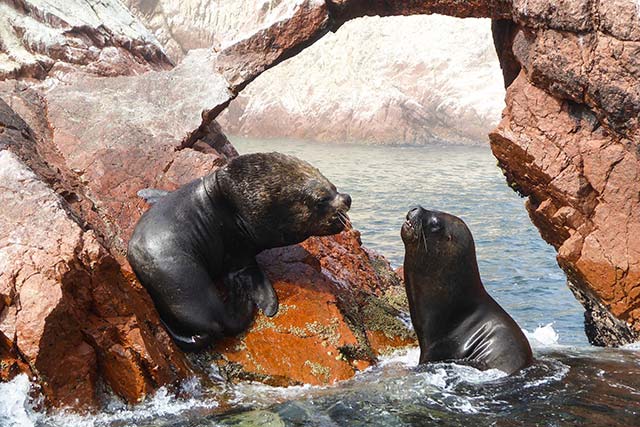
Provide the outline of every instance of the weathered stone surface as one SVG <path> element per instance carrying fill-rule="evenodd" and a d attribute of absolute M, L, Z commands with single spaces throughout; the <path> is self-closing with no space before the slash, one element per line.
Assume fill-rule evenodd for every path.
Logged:
<path fill-rule="evenodd" d="M 228 46 L 233 40 L 237 40 L 252 34 L 262 28 L 270 27 L 289 13 L 299 2 L 271 0 L 256 2 L 244 0 L 229 0 L 222 2 L 214 0 L 160 0 L 152 2 L 141 0 L 124 0 L 131 10 L 155 35 L 165 49 L 170 58 L 176 63 L 184 57 L 189 50 L 212 47 L 218 49 L 222 46 Z"/>
<path fill-rule="evenodd" d="M 235 150 L 224 140 L 216 144 L 213 138 L 220 131 L 212 127 L 194 136 L 200 124 L 202 111 L 226 104 L 231 97 L 225 80 L 213 72 L 213 55 L 204 51 L 193 51 L 179 66 L 167 72 L 150 72 L 142 75 L 110 78 L 92 77 L 80 74 L 70 75 L 47 91 L 48 119 L 53 129 L 53 143 L 64 159 L 65 166 L 76 174 L 86 187 L 87 193 L 108 225 L 104 232 L 110 247 L 122 256 L 134 225 L 145 207 L 136 192 L 142 188 L 155 187 L 171 190 L 207 173 L 214 166 L 225 162 L 226 155 L 235 155 Z M 191 136 L 192 143 L 184 143 Z"/>
<path fill-rule="evenodd" d="M 95 2 L 68 0 L 61 2 L 53 2 L 46 0 L 2 0 L 0 6 L 0 79 L 32 77 L 42 79 L 59 68 L 64 70 L 70 63 L 92 74 L 105 75 L 134 74 L 153 69 L 166 69 L 172 66 L 154 37 L 119 1 L 109 0 Z"/>
<path fill-rule="evenodd" d="M 280 62 L 294 55 L 324 35 L 328 29 L 329 18 L 324 0 L 303 0 L 290 8 L 285 16 L 279 17 L 276 22 L 272 22 L 249 37 L 233 41 L 226 45 L 221 46 L 221 50 L 216 63 L 216 70 L 229 81 L 232 90 L 237 93 L 260 74 Z"/>
<path fill-rule="evenodd" d="M 595 112 L 599 120 L 616 132 L 632 139 L 639 139 L 640 95 L 640 87 L 637 83 L 640 77 L 640 42 L 632 41 L 622 41 L 610 36 L 598 33 L 579 34 L 570 32 L 543 29 L 535 31 L 525 28 L 515 36 L 513 48 L 515 55 L 526 71 L 529 79 L 537 86 L 543 88 L 558 97 L 586 105 Z"/>
<path fill-rule="evenodd" d="M 334 33 L 328 33 L 313 45 L 289 60 L 262 74 L 243 91 L 217 119 L 227 133 L 245 137 L 270 138 L 298 138 L 311 141 L 352 142 L 371 144 L 432 144 L 436 141 L 448 143 L 486 144 L 488 132 L 498 124 L 504 103 L 504 92 L 488 20 L 455 18 L 436 15 L 403 17 L 363 17 L 348 22 Z"/>
<path fill-rule="evenodd" d="M 30 366 L 50 404 L 89 407 L 97 403 L 97 379 L 100 375 L 115 392 L 133 403 L 160 384 L 171 384 L 190 372 L 183 358 L 162 329 L 157 327 L 158 317 L 151 308 L 148 296 L 132 287 L 130 281 L 121 274 L 120 267 L 99 242 L 92 231 L 84 231 L 72 217 L 57 194 L 43 182 L 11 151 L 0 150 L 0 179 L 3 189 L 0 195 L 0 291 L 3 302 L 0 318 L 0 329 L 8 347 Z M 6 134 L 15 129 L 5 128 L 0 137 L 4 141 L 10 136 Z"/>
<path fill-rule="evenodd" d="M 511 28 L 499 54 L 503 65 L 515 70 L 514 62 L 522 67 L 522 73 L 509 89 L 503 121 L 491 136 L 492 147 L 511 185 L 529 197 L 527 209 L 544 238 L 558 249 L 558 261 L 569 277 L 569 286 L 585 307 L 585 326 L 590 342 L 600 345 L 620 345 L 640 338 L 640 278 L 638 272 L 640 257 L 635 236 L 640 228 L 638 175 L 640 168 L 638 155 L 640 100 L 637 24 L 640 11 L 633 1 L 594 2 L 590 1 L 570 1 L 559 5 L 546 2 L 515 2 L 514 16 L 519 25 Z"/>
<path fill-rule="evenodd" d="M 222 373 L 231 380 L 245 379 L 262 381 L 273 385 L 316 384 L 328 384 L 349 378 L 374 363 L 376 356 L 402 346 L 415 345 L 415 337 L 399 318 L 401 308 L 407 309 L 405 294 L 398 278 L 384 261 L 371 256 L 362 248 L 358 232 L 349 230 L 335 237 L 312 238 L 300 245 L 266 251 L 260 255 L 259 261 L 274 285 L 280 300 L 280 312 L 272 319 L 259 314 L 251 329 L 240 337 L 226 340 L 215 348 L 221 353 L 216 362 Z"/>
<path fill-rule="evenodd" d="M 508 180 L 515 185 L 520 193 L 529 197 L 527 208 L 534 223 L 540 230 L 543 237 L 557 248 L 559 263 L 579 292 L 600 301 L 618 322 L 612 322 L 610 327 L 634 331 L 615 334 L 620 336 L 620 340 L 601 338 L 607 334 L 594 332 L 595 319 L 588 330 L 588 335 L 594 343 L 605 345 L 624 343 L 640 337 L 640 245 L 635 236 L 640 235 L 640 160 L 637 153 L 637 143 L 612 134 L 598 122 L 595 114 L 584 105 L 557 98 L 530 83 L 523 72 L 508 89 L 506 108 L 503 121 L 490 137 L 493 151 L 504 169 Z M 594 307 L 587 297 L 580 297 L 589 306 Z"/>

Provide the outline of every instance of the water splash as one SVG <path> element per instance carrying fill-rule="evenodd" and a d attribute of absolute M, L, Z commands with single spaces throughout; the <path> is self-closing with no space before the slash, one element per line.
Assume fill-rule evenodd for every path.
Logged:
<path fill-rule="evenodd" d="M 103 411 L 97 414 L 79 414 L 67 409 L 58 410 L 47 413 L 39 412 L 34 409 L 36 403 L 30 398 L 29 393 L 33 386 L 27 375 L 21 374 L 8 383 L 0 383 L 0 427 L 33 427 L 37 426 L 58 427 L 95 427 L 117 425 L 137 425 L 146 420 L 175 416 L 190 411 L 217 408 L 218 401 L 204 397 L 202 387 L 199 381 L 194 378 L 186 380 L 181 386 L 181 394 L 187 396 L 181 399 L 163 387 L 157 390 L 154 396 L 137 405 L 128 405 L 114 397 L 107 403 Z"/>
<path fill-rule="evenodd" d="M 0 383 L 0 425 L 10 427 L 19 427 L 34 426 L 33 413 L 30 408 L 31 402 L 29 395 L 31 385 L 29 378 L 26 374 L 20 374 L 11 381 L 6 383 Z"/>
<path fill-rule="evenodd" d="M 632 343 L 631 343 L 621 346 L 622 349 L 629 350 L 640 350 L 640 341 Z"/>
<path fill-rule="evenodd" d="M 555 347 L 559 345 L 559 334 L 555 331 L 553 327 L 553 323 L 549 323 L 545 325 L 537 327 L 532 333 L 524 329 L 522 330 L 533 348 L 551 348 Z"/>

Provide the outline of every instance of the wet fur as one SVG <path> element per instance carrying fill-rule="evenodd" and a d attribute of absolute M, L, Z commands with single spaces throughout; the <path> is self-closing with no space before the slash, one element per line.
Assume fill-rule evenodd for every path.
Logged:
<path fill-rule="evenodd" d="M 421 350 L 420 363 L 443 361 L 458 361 L 483 369 L 496 368 L 510 374 L 532 364 L 532 354 L 528 341 L 517 324 L 486 291 L 481 281 L 476 259 L 474 242 L 470 231 L 461 219 L 445 213 L 417 208 L 410 211 L 402 228 L 402 236 L 405 246 L 404 274 L 412 321 L 418 337 Z"/>
<path fill-rule="evenodd" d="M 229 164 L 215 172 L 163 196 L 160 190 L 147 190 L 142 194 L 152 196 L 155 203 L 140 219 L 129 242 L 128 259 L 139 280 L 150 294 L 165 326 L 176 343 L 185 350 L 194 351 L 202 349 L 221 337 L 235 335 L 247 329 L 252 320 L 256 306 L 269 316 L 277 314 L 278 302 L 273 287 L 256 262 L 255 256 L 265 249 L 298 243 L 313 235 L 336 234 L 344 229 L 346 214 L 351 202 L 349 195 L 338 193 L 336 189 L 316 168 L 296 158 L 278 153 L 257 153 L 234 158 Z"/>

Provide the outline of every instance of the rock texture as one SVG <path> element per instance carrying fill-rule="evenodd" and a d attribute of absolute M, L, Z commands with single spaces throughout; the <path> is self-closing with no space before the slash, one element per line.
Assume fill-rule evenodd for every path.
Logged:
<path fill-rule="evenodd" d="M 247 137 L 286 138 L 339 142 L 354 141 L 370 144 L 427 144 L 436 141 L 485 145 L 488 132 L 497 125 L 504 102 L 504 93 L 499 66 L 492 40 L 490 20 L 484 19 L 460 19 L 436 15 L 403 17 L 369 17 L 356 19 L 345 24 L 335 33 L 330 33 L 295 57 L 261 75 L 236 98 L 218 119 L 226 133 Z"/>
<path fill-rule="evenodd" d="M 541 4 L 516 6 L 518 26 L 512 33 L 511 46 L 507 52 L 523 70 L 508 89 L 507 106 L 502 123 L 491 135 L 491 146 L 510 182 L 524 195 L 529 197 L 527 207 L 533 220 L 544 238 L 558 249 L 558 262 L 568 275 L 571 288 L 586 308 L 586 331 L 591 342 L 600 345 L 615 345 L 637 340 L 640 336 L 640 246 L 637 237 L 640 230 L 640 159 L 638 155 L 640 96 L 639 87 L 640 69 L 635 53 L 640 52 L 640 37 L 632 31 L 638 24 L 638 9 L 628 1 L 602 3 L 576 2 L 559 9 L 552 9 Z"/>
<path fill-rule="evenodd" d="M 358 232 L 350 230 L 336 237 L 312 238 L 297 246 L 266 251 L 260 255 L 259 261 L 273 284 L 280 299 L 280 311 L 274 318 L 259 316 L 250 330 L 242 336 L 224 341 L 216 347 L 222 353 L 215 359 L 221 373 L 230 380 L 256 380 L 274 385 L 327 384 L 350 378 L 356 373 L 372 365 L 378 356 L 396 348 L 416 344 L 415 338 L 400 318 L 408 309 L 402 285 L 385 260 L 366 252 L 362 247 Z"/>
<path fill-rule="evenodd" d="M 123 256 L 132 227 L 147 207 L 134 193 L 143 187 L 172 189 L 215 169 L 236 153 L 213 120 L 245 82 L 327 30 L 327 19 L 324 2 L 304 2 L 291 5 L 268 28 L 259 27 L 255 36 L 243 38 L 223 52 L 193 51 L 174 70 L 152 71 L 132 76 L 98 77 L 81 64 L 49 75 L 45 81 L 9 80 L 0 83 L 0 171 L 2 184 L 0 218 L 0 373 L 5 380 L 22 371 L 33 375 L 49 405 L 92 409 L 100 405 L 101 383 L 128 402 L 137 402 L 161 386 L 172 386 L 193 375 L 205 375 L 209 368 L 187 359 L 168 338 L 145 291 L 139 286 Z M 392 302 L 380 303 L 385 312 L 376 317 L 379 323 L 365 323 L 372 298 L 394 293 L 387 288 L 399 289 L 398 283 L 387 276 L 389 268 L 362 251 L 357 235 L 351 232 L 348 237 L 325 241 L 300 258 L 301 247 L 284 249 L 263 261 L 291 313 L 307 316 L 296 320 L 284 312 L 272 322 L 279 331 L 292 326 L 304 330 L 305 342 L 320 341 L 331 330 L 332 366 L 314 345 L 298 351 L 305 360 L 294 369 L 276 354 L 257 350 L 248 344 L 247 357 L 235 349 L 222 348 L 212 353 L 229 378 L 283 378 L 280 383 L 328 383 L 348 377 L 374 361 L 376 354 L 391 345 L 405 345 L 413 341 L 408 331 L 396 318 L 399 312 Z M 325 257 L 337 272 L 352 263 L 353 275 L 339 282 L 322 264 Z M 261 341 L 257 331 L 243 338 L 249 343 Z M 311 280 L 300 272 L 305 263 L 311 264 Z M 259 358 L 260 366 L 250 364 L 252 354 Z M 340 305 L 346 297 L 357 306 Z M 258 49 L 268 50 L 268 55 L 257 56 Z M 272 332 L 285 341 L 290 336 Z M 265 36 L 273 45 L 264 45 Z"/>
<path fill-rule="evenodd" d="M 97 382 L 99 376 L 118 394 L 134 402 L 161 384 L 170 384 L 190 374 L 190 370 L 179 352 L 160 326 L 147 294 L 130 285 L 132 278 L 123 274 L 120 266 L 99 241 L 94 231 L 83 228 L 74 217 L 74 211 L 41 179 L 13 151 L 25 156 L 24 148 L 30 144 L 37 151 L 34 132 L 0 99 L 0 178 L 3 184 L 0 196 L 0 296 L 2 300 L 0 323 L 4 344 L 3 358 L 13 354 L 29 367 L 17 363 L 15 369 L 30 371 L 38 378 L 43 391 L 51 404 L 58 406 L 92 407 L 98 403 Z M 44 160 L 38 159 L 41 167 L 49 166 Z"/>
<path fill-rule="evenodd" d="M 211 0 L 159 0 L 155 1 L 141 0 L 125 0 L 124 2 L 137 17 L 153 32 L 164 48 L 169 57 L 177 64 L 190 50 L 213 47 L 218 50 L 229 45 L 234 41 L 255 33 L 261 28 L 267 28 L 284 16 L 288 15 L 301 1 L 283 1 L 269 0 L 258 3 L 248 1 L 236 0 L 222 2 Z"/>
<path fill-rule="evenodd" d="M 135 74 L 152 69 L 165 69 L 171 66 L 160 45 L 150 32 L 119 1 L 92 1 L 70 0 L 61 1 L 38 0 L 1 0 L 0 5 L 0 80 L 11 78 L 43 78 L 59 69 L 62 73 L 71 65 L 82 68 L 88 72 L 99 75 Z"/>

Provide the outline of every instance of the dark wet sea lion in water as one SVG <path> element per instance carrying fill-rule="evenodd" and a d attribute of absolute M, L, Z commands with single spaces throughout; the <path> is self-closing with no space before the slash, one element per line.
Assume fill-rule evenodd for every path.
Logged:
<path fill-rule="evenodd" d="M 336 234 L 343 230 L 348 219 L 346 213 L 352 204 L 349 195 L 338 193 L 334 185 L 315 168 L 302 160 L 278 153 L 256 153 L 237 157 L 215 172 L 167 194 L 159 190 L 148 190 L 141 192 L 155 202 L 137 223 L 128 248 L 128 259 L 138 278 L 150 294 L 164 324 L 175 342 L 184 350 L 195 351 L 202 349 L 218 338 L 235 335 L 247 329 L 253 318 L 255 305 L 270 317 L 278 311 L 278 300 L 271 284 L 256 262 L 256 255 L 263 250 L 302 242 L 309 237 Z M 213 282 L 221 278 L 223 293 Z"/>
<path fill-rule="evenodd" d="M 517 324 L 484 289 L 478 269 L 473 238 L 469 229 L 461 219 L 447 213 L 426 210 L 420 207 L 410 210 L 401 232 L 405 247 L 404 274 L 412 321 L 419 341 L 421 351 L 419 363 L 443 361 L 458 361 L 483 369 L 495 368 L 511 374 L 531 364 L 533 356 L 528 341 Z"/>

